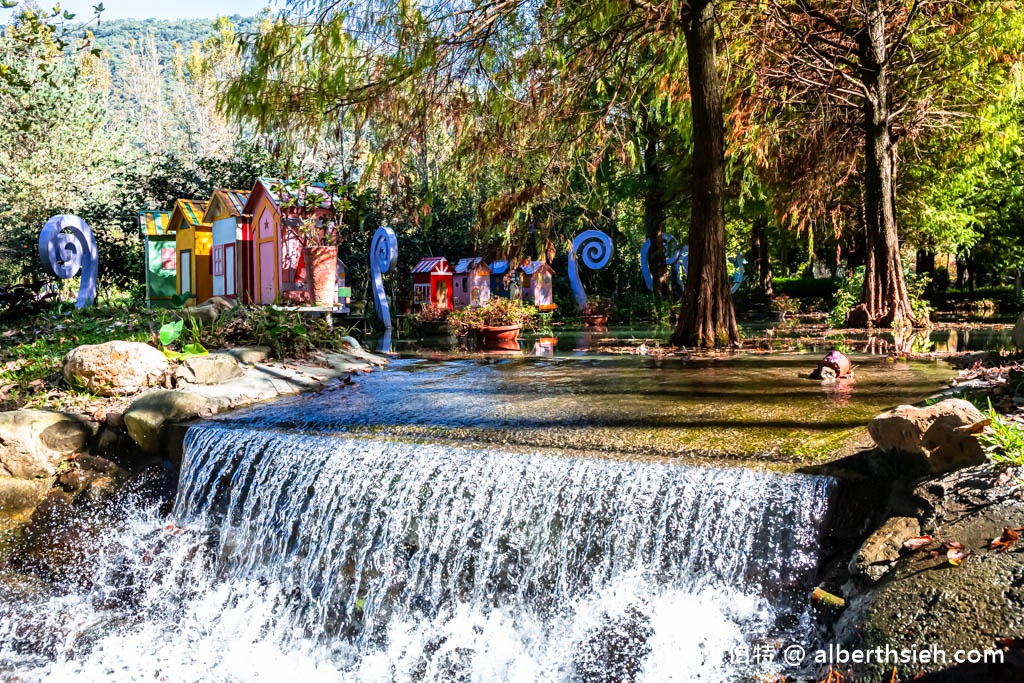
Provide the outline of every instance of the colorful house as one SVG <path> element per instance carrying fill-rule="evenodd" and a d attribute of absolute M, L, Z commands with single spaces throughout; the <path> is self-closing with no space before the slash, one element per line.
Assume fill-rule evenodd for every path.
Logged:
<path fill-rule="evenodd" d="M 430 257 L 422 259 L 412 270 L 414 290 L 414 305 L 433 306 L 449 309 L 453 307 L 453 273 L 449 263 L 444 257 Z"/>
<path fill-rule="evenodd" d="M 203 217 L 203 223 L 212 226 L 211 271 L 213 295 L 231 298 L 241 297 L 245 303 L 253 302 L 254 287 L 251 225 L 249 217 L 243 211 L 250 195 L 249 191 L 218 189 L 213 193 Z"/>
<path fill-rule="evenodd" d="M 171 213 L 166 211 L 139 211 L 139 220 L 141 231 L 144 238 L 146 302 L 147 307 L 169 305 L 172 297 L 177 293 L 177 257 L 175 235 L 169 228 Z"/>
<path fill-rule="evenodd" d="M 203 223 L 203 216 L 209 202 L 183 199 L 177 199 L 169 221 L 169 230 L 175 233 L 178 270 L 176 281 L 178 295 L 189 291 L 192 295 L 187 303 L 191 305 L 205 301 L 213 295 L 213 290 L 210 259 L 212 244 L 212 234 L 211 225 Z"/>
<path fill-rule="evenodd" d="M 283 194 L 276 189 L 283 181 L 259 177 L 242 211 L 243 215 L 250 216 L 253 235 L 255 303 L 271 304 L 278 300 L 296 302 L 308 300 L 303 242 L 299 230 L 301 223 L 297 217 L 284 216 L 282 210 Z M 326 202 L 327 194 L 321 187 L 313 186 L 310 191 L 322 193 L 325 200 L 323 212 L 327 212 Z"/>
<path fill-rule="evenodd" d="M 490 295 L 505 298 L 509 298 L 511 281 L 515 273 L 510 273 L 509 262 L 505 260 L 501 260 L 492 262 L 489 267 L 490 271 Z"/>
<path fill-rule="evenodd" d="M 522 298 L 524 302 L 532 304 L 542 310 L 552 310 L 556 307 L 552 299 L 552 286 L 554 271 L 545 261 L 526 261 L 519 268 L 521 275 Z"/>
<path fill-rule="evenodd" d="M 457 307 L 480 306 L 487 303 L 490 297 L 490 268 L 482 258 L 465 258 L 458 261 L 454 270 L 453 300 Z"/>

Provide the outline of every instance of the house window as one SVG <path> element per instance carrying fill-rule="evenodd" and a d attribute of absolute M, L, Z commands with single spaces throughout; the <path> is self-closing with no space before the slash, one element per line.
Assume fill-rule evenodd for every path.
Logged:
<path fill-rule="evenodd" d="M 224 245 L 213 247 L 212 256 L 212 274 L 215 276 L 223 276 L 225 272 L 225 254 Z"/>
<path fill-rule="evenodd" d="M 161 258 L 161 266 L 163 270 L 172 271 L 176 270 L 177 265 L 176 248 L 174 247 L 163 247 L 160 252 Z"/>
<path fill-rule="evenodd" d="M 463 292 L 468 291 L 468 277 L 463 277 L 462 280 L 462 290 Z"/>
<path fill-rule="evenodd" d="M 430 284 L 416 284 L 414 287 L 414 304 L 424 304 L 428 305 L 431 303 L 430 290 Z"/>

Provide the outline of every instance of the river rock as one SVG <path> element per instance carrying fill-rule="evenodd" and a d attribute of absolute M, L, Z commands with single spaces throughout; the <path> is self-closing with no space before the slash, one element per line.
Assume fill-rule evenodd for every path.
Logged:
<path fill-rule="evenodd" d="M 127 341 L 112 341 L 100 344 L 79 346 L 68 353 L 63 362 L 63 376 L 70 385 L 83 387 L 95 395 L 112 396 L 134 394 L 157 382 L 168 368 L 168 361 L 164 354 L 155 348 L 143 343 Z"/>
<path fill-rule="evenodd" d="M 209 326 L 216 322 L 224 313 L 233 309 L 236 305 L 232 300 L 219 296 L 215 296 L 197 305 L 183 309 L 181 317 L 184 319 L 191 319 L 203 325 Z"/>
<path fill-rule="evenodd" d="M 896 679 L 917 680 L 917 676 L 945 670 L 944 677 L 926 677 L 921 680 L 954 681 L 958 683 L 1018 680 L 999 676 L 1007 674 L 1005 667 L 956 665 L 951 660 L 955 650 L 989 650 L 1001 638 L 1024 638 L 1024 553 L 1015 546 L 1005 553 L 989 549 L 991 539 L 1001 536 L 1004 527 L 1024 526 L 1023 469 L 1007 472 L 987 465 L 962 469 L 917 485 L 909 498 L 920 509 L 921 527 L 937 540 L 961 542 L 970 555 L 958 566 L 950 565 L 942 553 L 932 558 L 927 549 L 903 553 L 887 575 L 854 597 L 833 628 L 836 641 L 847 649 L 924 648 L 934 647 L 947 653 L 948 661 L 899 664 Z M 893 665 L 880 666 L 873 664 L 854 665 L 850 681 L 889 681 L 893 676 Z"/>
<path fill-rule="evenodd" d="M 1024 350 L 1024 313 L 1018 319 L 1012 333 L 1012 339 L 1015 345 L 1018 350 Z"/>
<path fill-rule="evenodd" d="M 234 357 L 224 354 L 213 354 L 186 359 L 175 369 L 175 379 L 193 384 L 201 384 L 206 385 L 219 384 L 243 376 L 243 371 Z"/>
<path fill-rule="evenodd" d="M 962 467 L 980 464 L 986 461 L 984 451 L 976 437 L 968 428 L 983 422 L 986 418 L 973 404 L 961 399 L 947 399 L 930 406 L 918 407 L 907 405 L 899 406 L 876 417 L 868 424 L 868 431 L 878 447 L 885 452 L 906 456 L 904 468 L 910 471 L 929 471 L 933 473 L 943 473 Z"/>
<path fill-rule="evenodd" d="M 57 464 L 75 453 L 86 449 L 95 433 L 96 425 L 83 417 L 55 411 L 19 410 L 0 413 L 0 476 L 26 479 L 53 475 Z"/>
<path fill-rule="evenodd" d="M 205 397 L 190 392 L 154 389 L 145 393 L 134 402 L 123 415 L 129 435 L 144 452 L 151 455 L 162 455 L 165 445 L 164 433 L 168 422 L 182 421 L 213 413 L 213 404 Z"/>
<path fill-rule="evenodd" d="M 851 561 L 849 569 L 851 574 L 863 576 L 872 581 L 878 581 L 888 572 L 900 557 L 903 541 L 922 535 L 919 522 L 915 517 L 892 517 L 865 540 Z"/>
<path fill-rule="evenodd" d="M 84 586 L 88 584 L 92 566 L 98 556 L 93 546 L 97 530 L 82 519 L 72 505 L 72 496 L 58 489 L 53 489 L 44 498 L 32 514 L 28 522 L 22 530 L 22 543 L 9 560 L 11 567 L 20 571 L 28 571 L 48 580 L 73 583 Z"/>
<path fill-rule="evenodd" d="M 18 479 L 7 477 L 0 477 L 0 513 L 4 512 L 9 513 L 30 510 L 38 504 L 51 486 L 50 479 Z M 0 534 L 2 534 L 2 527 L 0 527 Z"/>
<path fill-rule="evenodd" d="M 270 347 L 266 346 L 249 346 L 245 347 L 237 347 L 219 352 L 234 358 L 237 362 L 253 365 L 266 362 L 270 355 L 271 351 Z"/>

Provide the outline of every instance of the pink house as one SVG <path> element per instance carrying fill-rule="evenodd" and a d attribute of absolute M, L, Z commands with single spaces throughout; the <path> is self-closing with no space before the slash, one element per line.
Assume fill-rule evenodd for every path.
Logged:
<path fill-rule="evenodd" d="M 453 299 L 456 307 L 479 306 L 486 304 L 490 297 L 490 268 L 482 258 L 465 258 L 458 261 L 454 270 Z"/>

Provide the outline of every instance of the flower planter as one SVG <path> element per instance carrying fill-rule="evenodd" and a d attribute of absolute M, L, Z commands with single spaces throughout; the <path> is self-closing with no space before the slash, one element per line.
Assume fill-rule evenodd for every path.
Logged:
<path fill-rule="evenodd" d="M 336 277 L 338 252 L 337 247 L 333 246 L 308 247 L 306 261 L 310 265 L 311 277 L 310 299 L 312 305 L 323 306 L 332 306 L 336 303 L 337 295 Z"/>
<path fill-rule="evenodd" d="M 447 321 L 430 321 L 419 323 L 419 329 L 421 334 L 425 336 L 435 337 L 440 336 L 446 336 L 450 333 Z"/>
<path fill-rule="evenodd" d="M 518 337 L 522 325 L 512 325 L 510 326 L 484 326 L 477 331 L 480 339 L 485 350 L 519 350 Z"/>
<path fill-rule="evenodd" d="M 608 321 L 608 314 L 584 314 L 582 317 L 583 323 L 585 327 L 603 327 L 607 325 Z"/>

